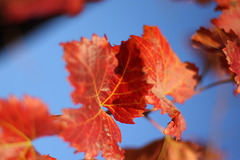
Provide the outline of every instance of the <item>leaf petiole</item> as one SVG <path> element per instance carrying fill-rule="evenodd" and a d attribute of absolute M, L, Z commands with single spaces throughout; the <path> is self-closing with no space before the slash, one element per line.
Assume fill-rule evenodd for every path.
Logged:
<path fill-rule="evenodd" d="M 164 129 L 162 126 L 148 116 L 145 116 L 145 118 L 149 120 L 157 129 L 163 133 Z"/>

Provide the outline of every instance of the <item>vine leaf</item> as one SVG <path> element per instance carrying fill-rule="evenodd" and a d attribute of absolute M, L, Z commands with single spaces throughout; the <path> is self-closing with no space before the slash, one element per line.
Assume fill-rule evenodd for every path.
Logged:
<path fill-rule="evenodd" d="M 19 159 L 21 156 L 21 159 L 34 159 L 42 157 L 35 150 L 33 146 L 31 141 L 39 137 L 43 136 L 54 135 L 58 133 L 61 129 L 60 125 L 53 120 L 50 116 L 47 108 L 45 104 L 40 100 L 29 96 L 25 96 L 22 101 L 18 100 L 15 96 L 10 96 L 8 100 L 0 99 L 0 125 L 1 129 L 0 134 L 0 157 L 5 160 L 15 159 Z"/>
<path fill-rule="evenodd" d="M 160 140 L 156 140 L 148 144 L 147 145 L 140 148 L 132 148 L 128 147 L 124 148 L 125 152 L 125 160 L 157 160 L 158 157 L 162 149 L 163 144 L 164 140 L 165 139 L 158 139 Z"/>
<path fill-rule="evenodd" d="M 230 7 L 229 9 L 223 10 L 221 15 L 220 15 L 219 19 L 216 19 L 216 18 L 212 20 L 212 23 L 216 26 L 220 28 L 225 30 L 227 32 L 231 31 L 231 30 L 240 37 L 240 18 L 239 20 L 240 14 L 240 4 L 235 7 Z"/>
<path fill-rule="evenodd" d="M 232 42 L 233 41 L 228 41 L 227 45 L 226 46 L 223 50 L 223 51 L 226 55 L 226 60 L 227 58 L 228 63 L 230 66 L 229 68 L 232 72 L 236 73 L 235 80 L 238 85 L 240 85 L 240 47 L 238 46 L 236 41 Z M 240 87 L 238 86 L 237 92 L 240 93 Z"/>
<path fill-rule="evenodd" d="M 221 32 L 217 29 L 219 28 L 212 29 L 214 30 L 207 29 L 203 27 L 199 27 L 201 28 L 195 32 L 197 33 L 191 37 L 191 38 L 193 42 L 193 47 L 197 48 L 197 49 L 201 48 L 210 50 L 211 49 L 218 49 L 225 45 L 224 44 L 221 38 L 218 33 Z"/>
<path fill-rule="evenodd" d="M 238 37 L 231 29 L 229 32 L 225 32 L 225 30 L 220 28 L 216 27 L 213 29 L 207 29 L 203 27 L 199 27 L 201 28 L 195 32 L 197 33 L 191 37 L 191 38 L 193 42 L 193 47 L 197 49 L 203 49 L 209 52 L 219 52 L 219 54 L 222 53 L 222 50 L 225 46 L 228 40 L 234 40 L 238 39 Z"/>
<path fill-rule="evenodd" d="M 238 63 L 236 59 L 238 59 L 240 38 L 240 28 L 239 30 L 240 22 L 239 18 L 240 14 L 240 5 L 238 0 L 225 0 L 221 1 L 219 0 L 215 0 L 218 4 L 217 10 L 218 9 L 222 10 L 222 13 L 218 19 L 216 18 L 211 21 L 215 26 L 213 30 L 209 30 L 201 27 L 196 33 L 196 34 L 192 36 L 193 44 L 194 48 L 203 49 L 206 53 L 210 66 L 217 68 L 219 73 L 222 71 L 227 71 L 224 73 L 230 74 L 230 78 L 231 77 L 236 74 L 235 79 L 236 82 L 239 86 L 239 78 L 238 74 L 239 72 L 237 67 Z M 234 88 L 234 93 L 239 93 L 240 89 L 238 87 L 237 92 Z M 218 68 L 215 66 L 219 66 Z"/>
<path fill-rule="evenodd" d="M 160 139 L 153 142 L 141 148 L 126 148 L 125 151 L 126 160 L 149 160 L 147 159 L 156 160 L 174 160 L 179 159 L 190 160 L 211 159 L 219 160 L 223 158 L 219 151 L 212 149 L 207 148 L 204 146 L 200 145 L 187 141 L 176 141 L 167 135 L 164 139 Z"/>
<path fill-rule="evenodd" d="M 74 90 L 72 94 L 73 101 L 77 104 L 81 103 L 83 106 L 79 109 L 65 109 L 63 115 L 60 119 L 61 122 L 66 124 L 66 128 L 59 135 L 61 136 L 73 146 L 76 148 L 77 152 L 85 152 L 85 158 L 93 158 L 98 155 L 100 150 L 102 150 L 102 156 L 107 159 L 123 159 L 124 155 L 122 149 L 118 146 L 118 142 L 121 142 L 121 134 L 119 129 L 111 117 L 105 113 L 102 107 L 106 107 L 113 115 L 115 119 L 123 123 L 127 123 L 134 124 L 133 119 L 136 117 L 141 117 L 146 109 L 145 96 L 151 85 L 146 83 L 146 75 L 142 70 L 143 63 L 134 44 L 129 42 L 122 42 L 121 47 L 111 47 L 106 37 L 101 38 L 94 34 L 91 41 L 86 38 L 82 38 L 80 42 L 74 41 L 60 44 L 63 46 L 65 52 L 64 59 L 67 63 L 66 67 L 70 74 L 69 79 L 70 83 L 74 86 Z"/>
<path fill-rule="evenodd" d="M 151 91 L 146 97 L 147 103 L 154 105 L 154 109 L 161 109 L 162 114 L 168 113 L 168 114 L 172 120 L 164 131 L 165 134 L 175 136 L 180 139 L 183 130 L 185 130 L 186 126 L 184 119 L 179 110 L 175 107 L 171 101 L 166 98 L 167 94 L 168 95 L 172 96 L 176 102 L 181 103 L 190 98 L 194 93 L 194 89 L 197 83 L 199 78 L 197 74 L 198 70 L 193 64 L 189 63 L 182 63 L 177 56 L 173 51 L 165 38 L 157 27 L 144 26 L 144 32 L 143 37 L 131 36 L 131 39 L 136 45 L 139 49 L 145 65 L 144 69 L 148 76 L 148 83 L 153 84 Z"/>
<path fill-rule="evenodd" d="M 81 42 L 74 41 L 65 43 L 61 43 L 65 51 L 64 59 L 67 63 L 66 67 L 70 74 L 69 79 L 70 83 L 74 86 L 74 90 L 72 94 L 73 101 L 77 104 L 81 103 L 84 104 L 90 104 L 97 101 L 98 107 L 105 107 L 111 111 L 115 119 L 123 123 L 127 123 L 134 124 L 133 119 L 136 117 L 140 117 L 145 110 L 146 104 L 143 97 L 147 94 L 147 92 L 151 85 L 146 83 L 146 76 L 142 70 L 143 63 L 139 56 L 136 48 L 133 43 L 123 41 L 121 47 L 116 50 L 120 51 L 116 54 L 115 49 L 113 49 L 108 42 L 106 37 L 100 38 L 94 34 L 91 41 L 85 38 L 82 38 Z"/>
<path fill-rule="evenodd" d="M 99 107 L 97 103 L 95 104 L 92 103 L 88 105 L 84 105 L 79 109 L 63 109 L 63 115 L 60 119 L 67 125 L 66 129 L 61 132 L 60 136 L 64 137 L 65 141 L 69 141 L 72 146 L 76 148 L 76 152 L 85 152 L 85 159 L 92 159 L 98 155 L 101 149 L 102 151 L 102 156 L 106 159 L 123 159 L 124 155 L 123 156 L 124 151 L 118 146 L 118 142 L 121 142 L 121 133 L 118 127 L 112 118 L 107 114 L 106 114 L 104 110 Z"/>
<path fill-rule="evenodd" d="M 222 50 L 225 46 L 228 40 L 235 40 L 239 39 L 237 35 L 232 31 L 226 32 L 222 29 L 218 29 L 220 28 L 216 27 L 213 29 L 206 29 L 202 27 L 200 29 L 196 31 L 196 34 L 191 37 L 193 43 L 193 47 L 200 50 L 201 55 L 208 61 L 209 67 L 211 67 L 219 74 L 229 74 L 230 72 L 228 68 L 229 68 L 229 66 L 226 60 L 226 57 Z"/>
<path fill-rule="evenodd" d="M 190 160 L 194 160 L 211 159 L 220 160 L 223 158 L 223 154 L 217 150 L 213 148 L 209 147 L 202 146 L 191 142 L 185 141 L 176 141 L 170 137 L 168 136 L 166 136 L 163 143 L 162 148 L 157 160 L 172 160 L 179 159 Z"/>

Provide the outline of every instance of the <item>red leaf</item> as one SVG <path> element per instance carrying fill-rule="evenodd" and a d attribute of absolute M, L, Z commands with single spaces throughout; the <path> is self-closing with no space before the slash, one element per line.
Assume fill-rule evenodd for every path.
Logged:
<path fill-rule="evenodd" d="M 221 15 L 220 15 L 219 19 L 214 19 L 213 18 L 212 23 L 218 27 L 223 29 L 227 32 L 232 31 L 230 30 L 234 31 L 240 38 L 240 26 L 239 28 L 240 24 L 240 5 L 236 6 L 238 7 L 231 7 L 228 9 L 227 10 L 223 10 Z"/>
<path fill-rule="evenodd" d="M 0 136 L 0 157 L 6 160 L 23 158 L 24 159 L 34 159 L 40 156 L 35 150 L 31 142 L 34 139 L 43 136 L 49 135 L 53 135 L 58 133 L 60 128 L 53 120 L 48 113 L 47 106 L 40 100 L 27 96 L 24 97 L 23 101 L 21 101 L 16 98 L 12 96 L 7 100 L 0 99 L 0 125 L 1 129 Z"/>
<path fill-rule="evenodd" d="M 149 104 L 154 104 L 154 109 L 162 109 L 161 114 L 168 113 L 172 120 L 173 121 L 169 124 L 174 126 L 168 126 L 168 130 L 164 130 L 166 134 L 170 133 L 168 132 L 169 128 L 174 128 L 174 132 L 170 132 L 172 136 L 177 136 L 177 139 L 179 139 L 181 135 L 183 130 L 185 130 L 185 122 L 180 112 L 166 97 L 166 95 L 172 96 L 176 102 L 183 103 L 187 99 L 191 97 L 194 93 L 194 87 L 196 86 L 198 79 L 197 73 L 198 69 L 193 64 L 187 63 L 182 63 L 170 47 L 168 43 L 157 27 L 153 27 L 145 26 L 144 31 L 143 38 L 136 36 L 131 36 L 131 40 L 135 42 L 137 46 L 140 50 L 140 53 L 143 59 L 145 64 L 145 68 L 144 68 L 148 75 L 148 83 L 155 85 L 152 89 L 150 94 L 146 98 Z"/>
<path fill-rule="evenodd" d="M 99 106 L 103 106 L 109 109 L 112 113 L 115 119 L 123 123 L 134 123 L 133 118 L 141 116 L 145 109 L 146 105 L 143 98 L 149 87 L 146 83 L 146 76 L 141 70 L 143 65 L 136 49 L 132 43 L 128 42 L 123 43 L 120 48 L 112 49 L 106 38 L 100 38 L 94 34 L 91 42 L 87 38 L 82 38 L 81 42 L 74 41 L 61 45 L 64 47 L 65 53 L 64 59 L 67 63 L 66 69 L 70 72 L 69 80 L 75 89 L 72 93 L 73 100 L 76 104 L 80 103 L 84 104 L 88 104 L 93 101 L 97 101 Z M 118 55 L 115 51 L 119 51 Z"/>
<path fill-rule="evenodd" d="M 226 44 L 226 48 L 223 49 L 223 51 L 226 55 L 229 66 L 230 65 L 229 69 L 233 72 L 236 73 L 235 80 L 238 85 L 240 85 L 240 47 L 236 45 L 238 44 L 237 43 L 235 40 L 234 42 L 228 41 L 227 46 Z M 238 87 L 237 92 L 240 93 L 240 87 Z"/>
<path fill-rule="evenodd" d="M 97 103 L 93 103 L 85 105 L 79 109 L 67 109 L 63 110 L 63 115 L 61 119 L 66 125 L 66 129 L 60 134 L 65 140 L 70 142 L 72 146 L 76 148 L 76 152 L 85 152 L 85 159 L 92 159 L 98 155 L 101 149 L 102 151 L 102 156 L 106 159 L 123 159 L 124 155 L 124 151 L 118 146 L 118 142 L 121 142 L 121 133 L 118 127 L 112 118 L 108 115 L 107 115 L 103 109 L 101 109 Z"/>
<path fill-rule="evenodd" d="M 115 84 L 117 81 L 117 85 L 112 85 L 112 89 L 114 92 L 109 99 L 103 106 L 107 107 L 112 113 L 115 119 L 123 123 L 134 123 L 132 119 L 136 117 L 141 117 L 143 112 L 147 110 L 145 109 L 146 103 L 144 97 L 148 92 L 148 90 L 153 86 L 146 83 L 146 78 L 147 78 L 146 74 L 142 71 L 143 67 L 143 63 L 141 58 L 139 56 L 139 51 L 136 47 L 135 43 L 131 41 L 122 42 L 122 43 L 119 49 L 119 52 L 116 57 L 119 63 L 117 68 L 115 69 L 115 73 L 117 78 L 113 77 L 112 84 Z"/>
<path fill-rule="evenodd" d="M 99 104 L 102 104 L 102 102 L 105 98 L 107 93 L 111 94 L 111 90 L 109 88 L 109 81 L 114 75 L 114 69 L 117 67 L 118 63 L 114 53 L 112 52 L 110 44 L 108 42 L 106 37 L 102 38 L 98 37 L 97 35 L 93 35 L 92 42 L 86 38 L 82 38 L 80 42 L 74 41 L 60 44 L 64 47 L 65 54 L 64 59 L 67 63 L 66 67 L 70 74 L 69 76 L 69 80 L 74 87 L 75 90 L 72 92 L 72 96 L 73 100 L 76 104 L 83 103 L 90 103 L 95 100 L 99 101 Z"/>
<path fill-rule="evenodd" d="M 38 18 L 45 18 L 56 15 L 65 13 L 71 15 L 75 15 L 83 10 L 84 7 L 87 0 L 10 0 L 12 1 L 7 0 L 3 0 L 1 3 L 2 7 L 1 6 L 1 11 L 4 17 L 8 22 L 15 23 L 20 23 L 31 19 Z"/>
<path fill-rule="evenodd" d="M 229 74 L 229 68 L 228 70 L 229 65 L 227 64 L 226 57 L 223 52 L 222 50 L 225 46 L 228 40 L 234 40 L 238 39 L 238 37 L 234 32 L 230 31 L 231 32 L 226 32 L 222 29 L 220 29 L 216 27 L 215 28 L 211 30 L 201 27 L 200 29 L 196 31 L 196 34 L 191 37 L 193 43 L 193 47 L 200 50 L 200 55 L 207 61 L 204 63 L 208 64 L 208 66 L 213 68 L 216 73 L 221 74 L 221 73 L 225 74 Z"/>
<path fill-rule="evenodd" d="M 123 151 L 118 146 L 117 142 L 121 141 L 120 131 L 113 121 L 101 108 L 101 106 L 109 109 L 116 120 L 125 123 L 134 123 L 133 120 L 136 117 L 140 117 L 145 110 L 146 104 L 144 98 L 148 90 L 150 85 L 146 84 L 146 76 L 142 70 L 143 63 L 134 44 L 130 42 L 123 42 L 120 48 L 118 45 L 112 48 L 105 37 L 103 38 L 93 35 L 92 41 L 82 37 L 81 42 L 74 41 L 63 44 L 65 52 L 64 58 L 67 63 L 66 69 L 70 72 L 69 80 L 75 89 L 72 93 L 73 100 L 76 104 L 80 103 L 84 104 L 82 108 L 78 110 L 69 110 L 73 118 L 73 122 L 67 125 L 65 131 L 59 135 L 64 137 L 65 140 L 70 141 L 71 145 L 77 148 L 77 151 L 86 152 L 85 157 L 96 157 L 101 149 L 103 152 L 103 157 L 111 159 L 123 159 Z M 79 134 L 79 129 L 85 127 L 95 129 L 91 131 L 97 134 L 97 141 L 93 140 L 92 136 L 87 132 L 82 133 L 78 140 L 72 140 L 72 135 Z M 69 117 L 68 110 L 64 110 L 65 114 L 63 117 Z M 85 141 L 79 140 L 82 137 L 88 137 Z M 88 117 L 80 117 L 84 114 L 88 114 Z M 67 118 L 62 118 L 61 121 L 65 122 Z M 74 118 L 75 114 L 79 115 L 77 119 Z M 114 131 L 106 132 L 105 130 L 109 129 Z M 84 124 L 89 123 L 87 126 L 80 124 Z M 108 119 L 107 123 L 104 119 Z M 107 142 L 105 138 L 111 142 Z M 86 146 L 84 144 L 92 144 Z M 80 125 L 74 125 L 73 123 L 78 124 Z M 92 145 L 95 148 L 91 148 Z M 101 119 L 105 121 L 102 122 Z"/>

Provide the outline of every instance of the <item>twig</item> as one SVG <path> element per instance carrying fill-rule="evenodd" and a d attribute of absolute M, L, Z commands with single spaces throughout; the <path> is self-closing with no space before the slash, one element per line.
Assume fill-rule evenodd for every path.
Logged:
<path fill-rule="evenodd" d="M 144 116 L 147 117 L 148 117 L 149 113 L 151 113 L 157 110 L 154 109 L 152 108 L 148 110 L 143 113 Z"/>
<path fill-rule="evenodd" d="M 155 121 L 149 117 L 147 116 L 144 117 L 149 120 L 155 127 L 163 133 L 164 128 Z"/>
<path fill-rule="evenodd" d="M 230 82 L 234 81 L 231 79 L 233 78 L 227 78 L 229 79 L 222 80 L 215 82 L 203 87 L 198 89 L 195 93 L 196 94 L 197 94 L 205 90 L 213 87 L 218 85 Z"/>

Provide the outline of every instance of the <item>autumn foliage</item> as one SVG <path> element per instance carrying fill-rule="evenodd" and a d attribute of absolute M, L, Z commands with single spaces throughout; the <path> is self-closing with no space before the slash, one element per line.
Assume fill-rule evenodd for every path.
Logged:
<path fill-rule="evenodd" d="M 221 154 L 214 151 L 209 152 L 207 149 L 202 146 L 193 143 L 188 141 L 176 141 L 167 135 L 164 139 L 160 139 L 153 142 L 141 148 L 126 148 L 125 151 L 125 156 L 126 160 L 131 160 L 135 159 L 140 160 L 148 160 L 146 159 L 153 160 L 174 160 L 178 159 L 191 160 L 216 159 L 214 160 L 219 159 L 221 158 Z"/>
<path fill-rule="evenodd" d="M 108 42 L 106 37 L 101 38 L 96 35 L 93 36 L 91 41 L 83 37 L 80 42 L 75 41 L 62 43 L 65 52 L 64 59 L 67 63 L 67 69 L 70 73 L 69 80 L 75 89 L 72 93 L 73 100 L 76 104 L 80 103 L 84 105 L 79 109 L 67 109 L 63 111 L 64 113 L 60 119 L 61 123 L 67 123 L 66 127 L 60 135 L 79 151 L 87 153 L 85 158 L 90 159 L 98 155 L 100 150 L 102 150 L 102 156 L 107 159 L 123 159 L 124 153 L 122 149 L 118 147 L 118 142 L 121 142 L 121 134 L 119 129 L 113 120 L 101 107 L 107 108 L 111 113 L 115 119 L 123 123 L 127 123 L 132 124 L 134 118 L 143 116 L 147 102 L 154 105 L 153 110 L 161 109 L 162 114 L 168 113 L 172 120 L 169 124 L 164 133 L 169 135 L 176 136 L 179 140 L 186 127 L 184 119 L 180 111 L 176 108 L 172 102 L 165 97 L 167 95 L 172 95 L 176 101 L 182 103 L 193 95 L 198 78 L 197 73 L 197 69 L 194 65 L 187 63 L 181 63 L 157 27 L 153 27 L 145 26 L 143 37 L 131 36 L 129 40 L 124 42 L 119 46 L 112 47 Z M 178 81 L 173 79 L 178 77 Z M 72 135 L 76 135 L 73 140 Z M 82 139 L 87 136 L 88 134 L 88 138 Z M 185 78 L 189 79 L 186 82 Z M 187 90 L 190 92 L 183 92 Z"/>
<path fill-rule="evenodd" d="M 132 35 L 128 40 L 122 41 L 120 45 L 110 45 L 106 36 L 102 37 L 93 34 L 92 39 L 83 38 L 79 41 L 64 42 L 60 44 L 64 51 L 64 60 L 69 74 L 68 79 L 73 88 L 71 95 L 73 101 L 79 108 L 64 108 L 61 115 L 51 115 L 48 110 L 47 105 L 39 99 L 26 95 L 21 100 L 12 95 L 7 99 L 0 99 L 0 159 L 9 160 L 20 159 L 55 160 L 48 155 L 41 155 L 37 152 L 32 144 L 33 140 L 42 136 L 57 135 L 70 144 L 78 152 L 85 152 L 85 159 L 94 159 L 101 151 L 103 158 L 111 160 L 132 159 L 167 159 L 171 160 L 178 159 L 206 159 L 206 152 L 205 147 L 188 142 L 180 141 L 182 133 L 186 128 L 187 123 L 175 103 L 183 103 L 197 93 L 200 93 L 196 89 L 201 77 L 198 73 L 198 69 L 194 64 L 187 62 L 182 62 L 162 34 L 158 27 L 144 25 L 142 36 Z M 218 65 L 229 75 L 229 79 L 239 88 L 235 91 L 240 93 L 240 48 L 239 44 L 240 28 L 240 4 L 236 1 L 227 1 L 221 2 L 216 0 L 219 9 L 223 11 L 221 17 L 211 20 L 215 28 L 208 29 L 201 27 L 192 38 L 194 47 L 218 59 Z M 165 140 L 160 140 L 140 149 L 123 149 L 118 145 L 122 142 L 121 132 L 115 121 L 128 124 L 135 124 L 134 119 L 138 117 L 147 117 L 149 113 L 157 110 L 162 114 L 168 114 L 171 120 L 163 131 L 166 136 Z M 36 8 L 35 3 L 26 0 L 22 1 L 3 2 L 7 6 L 5 11 L 10 18 L 22 21 L 29 19 L 31 14 L 32 10 L 23 11 L 21 6 L 32 5 L 37 9 L 46 3 L 54 3 L 50 1 L 35 1 L 40 4 Z M 44 16 L 59 13 L 77 14 L 81 10 L 85 1 L 68 1 L 69 5 L 55 6 L 55 8 L 48 8 L 43 12 L 37 13 L 33 16 Z M 76 8 L 72 8 L 73 3 L 83 3 Z M 148 104 L 153 107 L 149 109 L 145 109 Z M 220 155 L 212 154 L 218 160 Z M 168 100 L 167 96 L 171 96 L 172 100 Z M 151 148 L 152 154 L 148 155 Z M 14 5 L 21 2 L 21 5 Z"/>
<path fill-rule="evenodd" d="M 240 21 L 239 17 L 240 15 L 240 4 L 239 0 L 226 0 L 222 1 L 218 0 L 214 0 L 218 3 L 217 9 L 222 10 L 222 14 L 217 18 L 212 19 L 211 21 L 215 27 L 208 29 L 202 27 L 197 31 L 195 35 L 192 36 L 193 44 L 194 47 L 202 51 L 206 54 L 208 58 L 217 60 L 213 67 L 220 66 L 220 71 L 224 71 L 231 75 L 230 80 L 233 76 L 237 85 L 239 82 L 239 70 L 237 66 L 239 63 L 239 61 L 240 29 L 239 31 Z M 238 88 L 236 92 L 240 93 Z"/>
<path fill-rule="evenodd" d="M 1 0 L 0 3 L 0 15 L 5 18 L 6 22 L 9 23 L 22 23 L 30 20 L 47 18 L 61 14 L 75 15 L 82 11 L 84 8 L 86 3 L 89 2 L 98 1 L 100 0 L 9 0 Z"/>
<path fill-rule="evenodd" d="M 10 96 L 8 100 L 0 99 L 0 124 L 1 128 L 0 137 L 1 137 L 0 142 L 0 146 L 1 150 L 0 151 L 1 159 L 11 160 L 20 158 L 25 159 L 38 159 L 41 157 L 39 153 L 37 153 L 32 144 L 32 140 L 33 140 L 39 137 L 58 134 L 61 128 L 53 118 L 51 118 L 46 105 L 40 100 L 29 96 L 25 96 L 23 100 L 20 100 L 13 96 Z"/>

